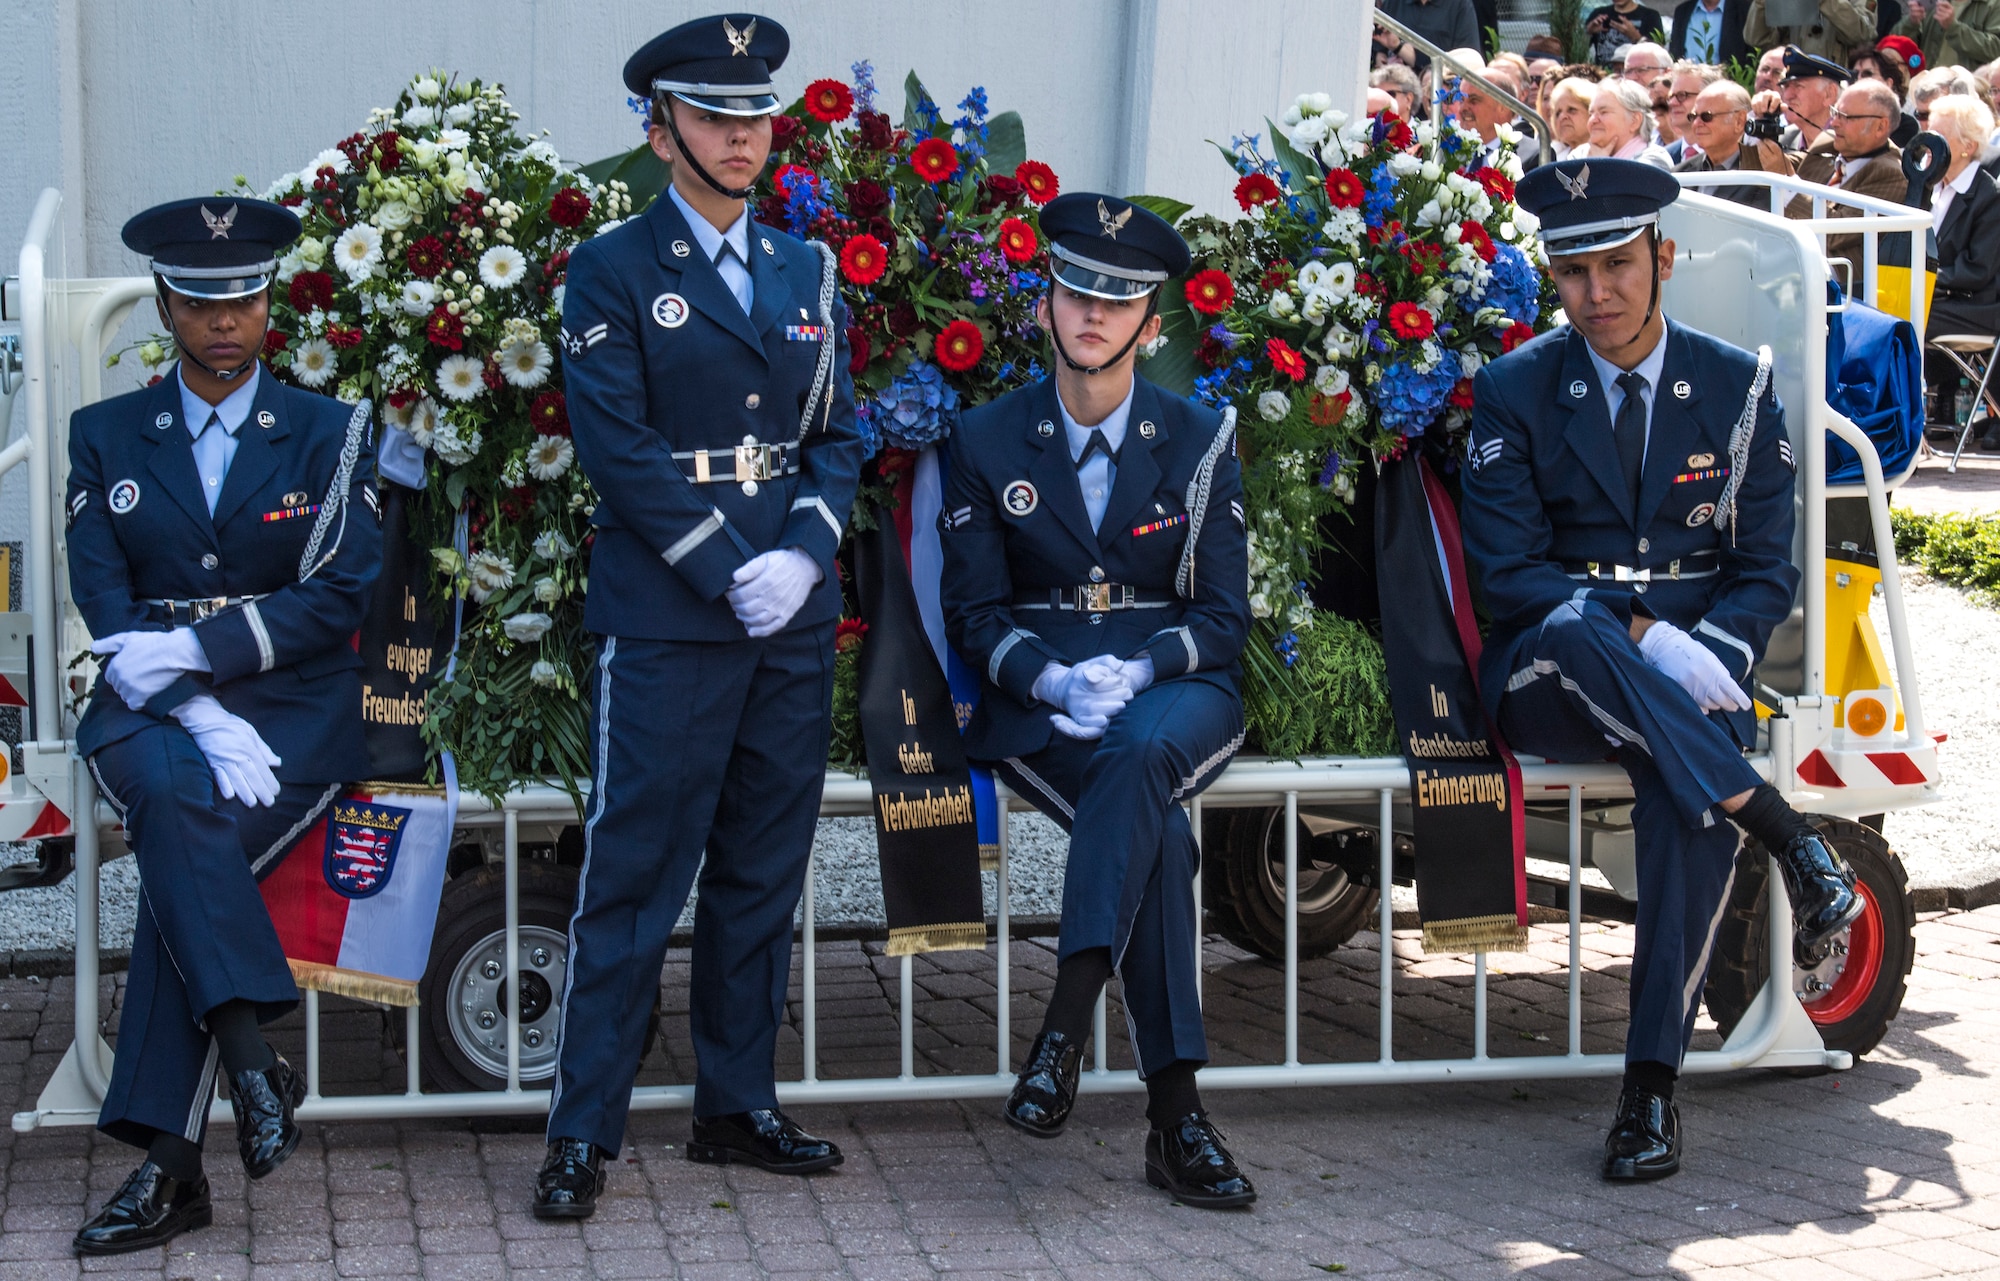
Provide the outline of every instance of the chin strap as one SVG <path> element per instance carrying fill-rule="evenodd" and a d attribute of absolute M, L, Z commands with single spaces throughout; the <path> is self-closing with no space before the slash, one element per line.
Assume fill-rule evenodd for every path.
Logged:
<path fill-rule="evenodd" d="M 1051 323 L 1049 331 L 1059 356 L 1070 370 L 1092 376 L 1118 364 L 1136 345 L 1148 322 L 1157 314 L 1159 291 L 1156 287 L 1149 296 L 1146 314 L 1132 336 L 1112 358 L 1097 366 L 1084 366 L 1073 359 L 1063 345 L 1058 328 L 1053 322 L 1053 294 L 1051 294 Z"/>
<path fill-rule="evenodd" d="M 1657 226 L 1648 227 L 1647 236 L 1653 265 L 1651 289 L 1648 308 L 1632 341 L 1636 342 L 1650 322 L 1658 308 L 1660 292 L 1659 251 L 1660 245 Z"/>
<path fill-rule="evenodd" d="M 155 282 L 169 334 L 173 339 L 180 358 L 190 362 L 208 374 L 226 382 L 231 382 L 240 377 L 256 365 L 261 355 L 265 335 L 268 331 L 268 321 L 264 332 L 260 334 L 250 357 L 238 366 L 228 370 L 217 369 L 199 358 L 179 336 L 172 317 L 172 311 L 163 279 L 156 275 Z"/>
<path fill-rule="evenodd" d="M 694 157 L 678 129 L 671 103 L 663 94 L 661 103 L 662 112 L 680 158 L 712 190 L 732 200 L 747 200 L 753 193 L 754 187 L 732 188 L 723 185 L 710 174 Z"/>

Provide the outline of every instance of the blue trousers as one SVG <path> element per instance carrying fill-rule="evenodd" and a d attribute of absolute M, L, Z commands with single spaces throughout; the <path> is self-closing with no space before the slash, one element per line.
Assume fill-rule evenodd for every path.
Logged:
<path fill-rule="evenodd" d="M 1626 1058 L 1680 1066 L 1692 1034 L 1716 930 L 1727 901 L 1743 834 L 1715 805 L 1761 783 L 1729 730 L 1703 712 L 1679 684 L 1645 663 L 1626 625 L 1600 603 L 1571 601 L 1557 607 L 1540 626 L 1515 637 L 1504 669 L 1513 674 L 1500 701 L 1500 729 L 1514 749 L 1562 762 L 1600 762 L 1612 751 L 1634 785 L 1633 817 L 1639 897 Z"/>
<path fill-rule="evenodd" d="M 1208 1055 L 1197 984 L 1199 940 L 1192 890 L 1200 856 L 1186 812 L 1179 803 L 1212 783 L 1243 743 L 1244 721 L 1240 697 L 1205 680 L 1179 679 L 1150 687 L 1127 704 L 1097 741 L 1057 736 L 1035 754 L 993 763 L 1013 788 L 1071 834 L 1060 925 L 1059 960 L 1086 949 L 1108 948 L 1120 978 L 1135 1057 L 1142 1077 L 1180 1061 L 1205 1063 Z"/>
<path fill-rule="evenodd" d="M 833 623 L 758 640 L 695 643 L 600 636 L 590 719 L 593 784 L 586 815 L 584 866 L 569 938 L 569 966 L 562 1008 L 557 1076 L 547 1135 L 589 1140 L 610 1153 L 620 1150 L 649 1012 L 656 1003 L 665 947 L 700 872 L 689 1001 L 697 1067 L 695 1115 L 712 1116 L 776 1106 L 773 1054 L 788 983 L 795 914 L 811 852 L 824 778 L 833 682 Z"/>
<path fill-rule="evenodd" d="M 120 813 L 140 872 L 141 891 L 113 1073 L 98 1128 L 118 1140 L 144 1148 L 159 1131 L 202 1142 L 218 1066 L 216 1045 L 204 1026 L 208 1012 L 231 999 L 252 1001 L 264 1023 L 288 1013 L 300 996 L 256 884 L 333 800 L 339 785 L 285 783 L 273 806 L 248 807 L 219 797 L 205 759 L 185 728 L 170 719 L 101 749 L 89 761 L 100 788 Z"/>

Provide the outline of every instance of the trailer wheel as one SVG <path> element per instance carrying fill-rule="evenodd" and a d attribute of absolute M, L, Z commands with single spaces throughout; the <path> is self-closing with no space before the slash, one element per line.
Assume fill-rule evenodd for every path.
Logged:
<path fill-rule="evenodd" d="M 1283 961 L 1285 950 L 1284 841 L 1282 808 L 1232 809 L 1210 815 L 1205 825 L 1203 892 L 1209 928 L 1241 948 L 1268 959 Z M 1379 899 L 1375 888 L 1352 879 L 1345 868 L 1375 865 L 1374 832 L 1362 829 L 1342 830 L 1315 837 L 1301 821 L 1298 831 L 1298 956 L 1303 959 L 1325 955 L 1342 945 L 1370 920 Z"/>
<path fill-rule="evenodd" d="M 421 1067 L 427 1090 L 449 1092 L 498 1091 L 506 1088 L 506 1019 L 510 991 L 520 998 L 520 1080 L 526 1088 L 546 1087 L 554 1077 L 568 956 L 568 926 L 580 877 L 576 868 L 525 859 L 519 864 L 519 966 L 514 984 L 505 984 L 505 869 L 486 865 L 453 879 L 444 886 L 430 959 L 420 989 Z M 658 1036 L 658 1004 L 650 1013 L 644 1044 L 649 1054 Z M 402 1019 L 390 1019 L 400 1044 Z"/>
<path fill-rule="evenodd" d="M 1838 940 L 1830 957 L 1813 971 L 1794 970 L 1794 991 L 1829 1049 L 1846 1050 L 1858 1059 L 1876 1047 L 1900 1010 L 1913 961 L 1915 913 L 1905 868 L 1880 833 L 1856 821 L 1819 817 L 1814 825 L 1855 871 L 1865 910 Z M 1767 979 L 1769 864 L 1763 848 L 1748 841 L 1739 860 L 1732 898 L 1716 938 L 1705 994 L 1710 1012 L 1725 1038 L 1734 1030 Z"/>

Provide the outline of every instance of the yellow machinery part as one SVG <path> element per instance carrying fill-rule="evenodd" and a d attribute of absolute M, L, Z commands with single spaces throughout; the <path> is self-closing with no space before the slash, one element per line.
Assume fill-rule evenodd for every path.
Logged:
<path fill-rule="evenodd" d="M 1843 699 L 1843 708 L 1836 711 L 1835 726 L 1844 726 L 1844 699 L 1853 691 L 1881 689 L 1892 686 L 1891 668 L 1870 616 L 1870 605 L 1882 575 L 1876 566 L 1828 557 L 1825 563 L 1827 578 L 1825 632 L 1827 690 Z M 1904 723 L 1899 697 L 1893 729 L 1900 731 Z"/>

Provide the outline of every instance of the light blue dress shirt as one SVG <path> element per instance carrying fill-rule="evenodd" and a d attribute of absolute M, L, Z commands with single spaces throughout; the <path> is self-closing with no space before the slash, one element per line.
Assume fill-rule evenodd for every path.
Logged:
<path fill-rule="evenodd" d="M 717 268 L 723 280 L 747 315 L 751 310 L 753 297 L 752 279 L 749 268 L 749 234 L 750 218 L 747 206 L 726 232 L 716 230 L 710 222 L 691 207 L 674 187 L 670 186 L 668 192 L 684 216 L 702 252 Z M 726 243 L 730 251 L 717 259 Z"/>
<path fill-rule="evenodd" d="M 1686 57 L 1693 61 L 1710 64 L 1718 64 L 1723 22 L 1723 0 L 1717 0 L 1712 8 L 1703 0 L 1699 0 L 1693 7 L 1689 20 L 1685 50 Z"/>
<path fill-rule="evenodd" d="M 1649 444 L 1652 412 L 1657 399 L 1659 383 L 1663 369 L 1666 344 L 1666 332 L 1664 326 L 1661 337 L 1654 349 L 1631 371 L 1643 376 L 1647 385 L 1644 400 L 1646 435 Z M 1626 371 L 1604 359 L 1586 342 L 1586 349 L 1606 398 L 1611 420 L 1615 425 L 1626 394 L 1617 386 L 1617 379 Z"/>
<path fill-rule="evenodd" d="M 220 489 L 238 448 L 238 432 L 250 414 L 261 376 L 261 368 L 254 364 L 245 381 L 218 404 L 212 406 L 188 389 L 179 376 L 184 423 L 193 440 L 192 450 L 207 507 L 212 517 L 218 501 Z"/>
<path fill-rule="evenodd" d="M 1136 387 L 1136 377 L 1123 402 L 1093 428 L 1078 424 L 1057 396 L 1072 462 L 1081 457 L 1093 430 L 1100 431 L 1114 451 L 1120 450 L 1127 434 L 1128 421 Z M 1097 529 L 1107 508 L 1116 470 L 1110 459 L 1098 451 L 1077 470 L 1077 478 L 1093 531 Z"/>

